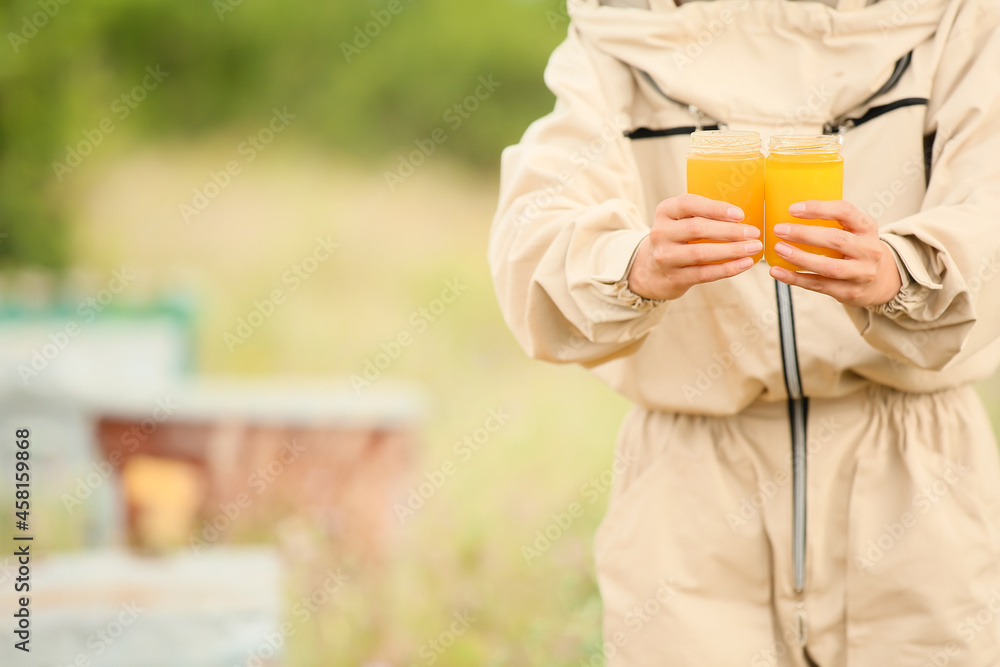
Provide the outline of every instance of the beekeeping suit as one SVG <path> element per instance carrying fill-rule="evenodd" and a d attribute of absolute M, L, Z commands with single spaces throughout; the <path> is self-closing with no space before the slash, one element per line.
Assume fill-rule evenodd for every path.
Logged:
<path fill-rule="evenodd" d="M 777 0 L 693 0 L 678 7 L 670 0 L 571 1 L 568 37 L 551 57 L 544 79 L 557 98 L 554 111 L 534 124 L 502 157 L 501 193 L 488 251 L 498 298 L 508 326 L 530 356 L 548 361 L 580 364 L 634 403 L 616 445 L 628 467 L 616 480 L 608 511 L 595 540 L 595 558 L 604 607 L 604 652 L 609 665 L 676 667 L 719 665 L 844 666 L 933 665 L 1000 666 L 1000 465 L 990 423 L 970 384 L 992 374 L 1000 361 L 1000 6 L 998 0 L 907 0 L 804 2 Z M 845 169 L 844 198 L 872 217 L 897 260 L 903 289 L 887 304 L 862 309 L 798 287 L 779 291 L 764 262 L 735 277 L 695 286 L 677 300 L 653 301 L 630 291 L 627 276 L 660 201 L 685 192 L 685 155 L 691 130 L 715 126 L 759 131 L 764 138 L 783 133 L 841 133 Z"/>

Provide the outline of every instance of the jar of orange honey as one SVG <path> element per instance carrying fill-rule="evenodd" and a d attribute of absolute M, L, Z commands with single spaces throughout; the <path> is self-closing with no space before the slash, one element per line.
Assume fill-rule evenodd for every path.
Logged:
<path fill-rule="evenodd" d="M 843 198 L 844 165 L 840 152 L 841 143 L 838 135 L 781 135 L 770 137 L 769 154 L 766 161 L 764 254 L 768 265 L 799 271 L 803 270 L 780 257 L 773 248 L 778 240 L 773 233 L 774 225 L 782 222 L 841 228 L 839 224 L 831 220 L 795 218 L 788 211 L 792 204 L 808 200 L 839 200 Z M 797 243 L 789 243 L 805 251 L 839 259 L 842 255 L 833 250 Z"/>
<path fill-rule="evenodd" d="M 705 130 L 692 133 L 687 161 L 687 192 L 726 202 L 743 210 L 745 216 L 742 222 L 756 227 L 761 230 L 763 241 L 764 223 L 764 200 L 765 158 L 761 151 L 761 138 L 757 132 L 729 130 Z M 762 252 L 752 257 L 756 263 L 763 256 Z"/>

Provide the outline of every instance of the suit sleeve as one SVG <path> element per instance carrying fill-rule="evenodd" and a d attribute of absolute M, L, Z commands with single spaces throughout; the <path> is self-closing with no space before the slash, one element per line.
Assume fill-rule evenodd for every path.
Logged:
<path fill-rule="evenodd" d="M 894 249 L 904 280 L 901 292 L 885 306 L 846 309 L 863 337 L 876 349 L 923 369 L 940 370 L 959 356 L 967 358 L 1000 338 L 1000 198 L 1000 81 L 1000 13 L 985 2 L 967 2 L 961 11 L 945 44 L 933 83 L 928 113 L 932 131 L 936 131 L 931 180 L 920 212 L 882 227 L 881 238 Z"/>
<path fill-rule="evenodd" d="M 501 164 L 500 202 L 491 231 L 489 259 L 498 300 L 507 323 L 523 348 L 533 357 L 553 361 L 598 364 L 641 340 L 662 314 L 663 303 L 642 299 L 627 289 L 627 275 L 639 244 L 650 232 L 638 203 L 644 201 L 639 172 L 624 132 L 629 126 L 624 104 L 632 99 L 634 81 L 627 67 L 603 54 L 586 49 L 571 25 L 568 38 L 554 52 L 545 71 L 545 81 L 556 97 L 555 110 L 530 126 L 519 144 L 504 150 Z M 609 100 L 623 101 L 616 107 Z"/>

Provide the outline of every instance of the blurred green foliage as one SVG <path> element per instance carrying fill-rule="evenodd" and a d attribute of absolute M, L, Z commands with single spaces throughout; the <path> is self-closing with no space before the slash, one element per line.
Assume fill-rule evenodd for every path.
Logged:
<path fill-rule="evenodd" d="M 439 127 L 450 129 L 443 114 L 475 91 L 478 77 L 491 75 L 502 85 L 455 140 L 440 149 L 478 169 L 492 167 L 502 146 L 514 142 L 530 121 L 549 110 L 553 100 L 542 84 L 541 71 L 550 52 L 566 32 L 560 0 L 504 0 L 483 4 L 457 0 L 367 0 L 348 2 L 229 0 L 86 0 L 4 0 L 0 5 L 0 27 L 5 40 L 0 46 L 0 266 L 31 264 L 59 267 L 69 262 L 65 182 L 71 180 L 74 147 L 84 154 L 90 144 L 150 139 L 191 141 L 229 126 L 260 127 L 277 107 L 296 115 L 297 131 L 321 148 L 373 159 L 408 146 Z M 145 79 L 148 66 L 170 75 L 137 105 L 128 95 Z"/>

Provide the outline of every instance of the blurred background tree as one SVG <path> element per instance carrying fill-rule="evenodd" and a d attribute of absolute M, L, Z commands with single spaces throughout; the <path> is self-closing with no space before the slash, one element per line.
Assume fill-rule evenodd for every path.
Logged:
<path fill-rule="evenodd" d="M 181 137 L 190 142 L 226 126 L 257 126 L 276 106 L 296 115 L 296 123 L 320 148 L 373 161 L 445 126 L 443 100 L 459 102 L 474 91 L 479 75 L 489 72 L 503 85 L 457 141 L 446 142 L 440 150 L 476 170 L 494 170 L 500 148 L 517 140 L 528 123 L 551 108 L 552 100 L 539 75 L 550 52 L 566 32 L 565 14 L 558 0 L 504 0 L 484 4 L 453 0 L 399 0 L 399 14 L 388 14 L 386 1 L 348 2 L 221 0 L 179 3 L 168 0 L 91 0 L 77 6 L 78 0 L 8 0 L 0 4 L 0 27 L 6 43 L 0 46 L 0 234 L 0 266 L 37 265 L 60 269 L 72 261 L 67 240 L 67 199 L 60 187 L 58 165 L 107 118 L 115 124 L 115 131 L 102 137 L 103 144 Z M 170 85 L 149 94 L 141 113 L 124 120 L 115 101 L 144 80 L 147 66 L 168 72 Z"/>

